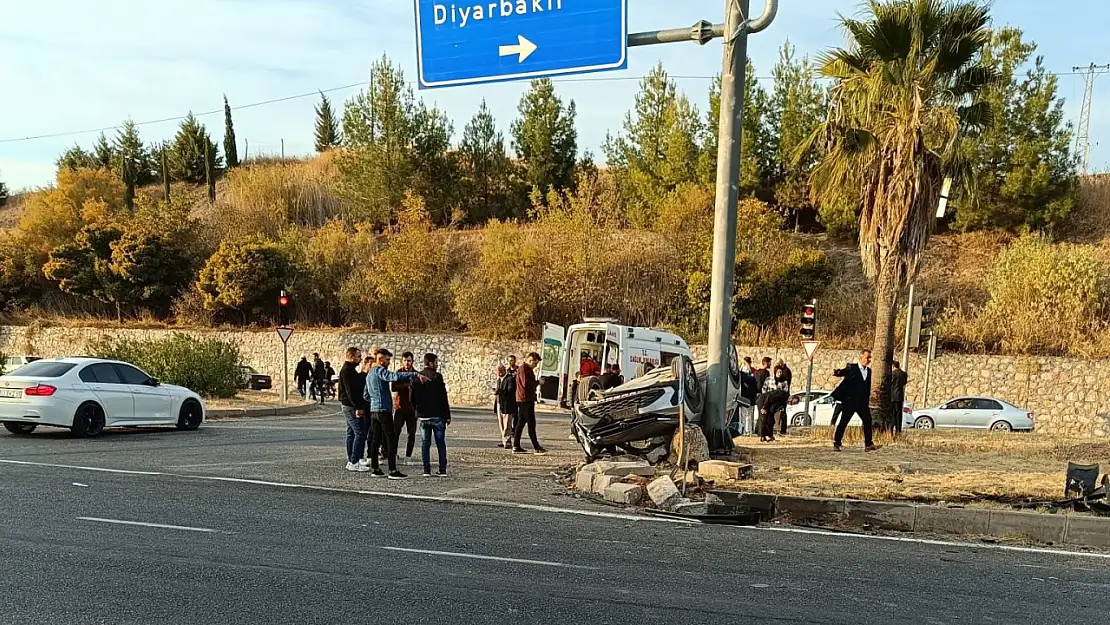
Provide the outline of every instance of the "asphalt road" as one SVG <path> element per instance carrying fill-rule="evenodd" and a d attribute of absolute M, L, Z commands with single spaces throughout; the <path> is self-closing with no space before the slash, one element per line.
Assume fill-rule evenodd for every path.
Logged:
<path fill-rule="evenodd" d="M 731 528 L 670 523 L 556 504 L 567 511 L 520 504 L 466 505 L 427 489 L 464 489 L 468 478 L 319 484 L 265 484 L 236 473 L 253 466 L 277 473 L 300 463 L 291 455 L 284 464 L 234 465 L 230 462 L 269 462 L 289 450 L 335 445 L 334 433 L 289 432 L 285 421 L 271 419 L 241 432 L 218 424 L 193 436 L 162 432 L 118 435 L 97 441 L 73 441 L 50 434 L 23 439 L 0 435 L 0 623 L 149 625 L 264 623 L 268 625 L 359 622 L 477 623 L 853 623 L 1106 623 L 1106 598 L 1110 589 L 1110 560 L 1103 557 L 802 532 L 785 528 Z M 229 466 L 166 471 L 185 462 L 214 465 L 222 456 Z M 333 454 L 321 472 L 343 476 Z M 539 470 L 507 464 L 509 475 Z"/>

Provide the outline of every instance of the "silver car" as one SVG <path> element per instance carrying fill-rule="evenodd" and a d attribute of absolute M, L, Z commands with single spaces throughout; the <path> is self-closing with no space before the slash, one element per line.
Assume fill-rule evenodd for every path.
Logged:
<path fill-rule="evenodd" d="M 1034 429 L 1034 417 L 1032 412 L 1014 406 L 1002 400 L 988 397 L 961 397 L 947 402 L 934 408 L 913 411 L 904 422 L 904 428 L 928 429 L 943 428 L 981 429 L 995 431 L 1030 431 Z"/>

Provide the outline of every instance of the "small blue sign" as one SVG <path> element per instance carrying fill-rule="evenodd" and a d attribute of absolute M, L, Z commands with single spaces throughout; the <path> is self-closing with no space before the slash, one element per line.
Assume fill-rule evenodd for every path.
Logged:
<path fill-rule="evenodd" d="M 414 0 L 417 32 L 418 78 L 420 88 L 433 88 L 621 69 L 627 68 L 627 0 Z"/>

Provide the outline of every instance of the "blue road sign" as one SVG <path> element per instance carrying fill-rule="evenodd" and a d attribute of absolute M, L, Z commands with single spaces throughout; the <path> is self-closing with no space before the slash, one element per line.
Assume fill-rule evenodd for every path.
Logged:
<path fill-rule="evenodd" d="M 420 88 L 445 87 L 627 68 L 627 0 L 421 0 L 414 0 L 417 32 L 418 77 Z"/>

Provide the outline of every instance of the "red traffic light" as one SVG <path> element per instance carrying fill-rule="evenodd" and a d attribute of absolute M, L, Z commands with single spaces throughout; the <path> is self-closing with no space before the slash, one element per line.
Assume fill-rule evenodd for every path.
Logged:
<path fill-rule="evenodd" d="M 815 316 L 815 308 L 811 305 L 807 305 L 803 307 L 803 316 L 807 317 L 811 317 Z"/>
<path fill-rule="evenodd" d="M 286 296 L 281 296 L 279 299 L 279 305 L 283 307 L 284 307 L 288 306 L 289 302 L 289 298 Z"/>

